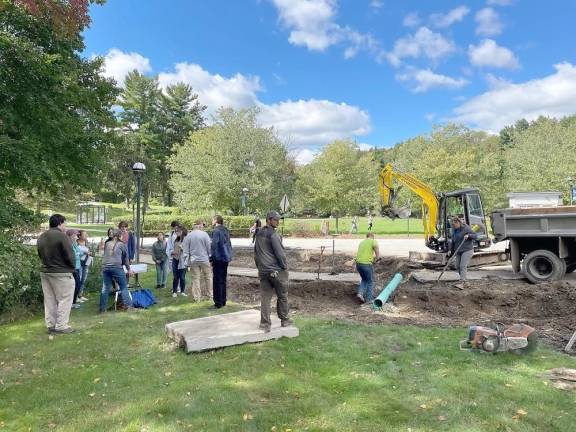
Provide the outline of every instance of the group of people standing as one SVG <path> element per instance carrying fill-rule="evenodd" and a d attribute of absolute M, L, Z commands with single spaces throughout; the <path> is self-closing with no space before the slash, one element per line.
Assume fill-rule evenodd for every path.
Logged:
<path fill-rule="evenodd" d="M 196 300 L 212 297 L 216 309 L 226 305 L 226 286 L 228 265 L 232 259 L 233 252 L 229 233 L 220 215 L 213 217 L 213 230 L 211 238 L 204 230 L 204 223 L 198 219 L 190 232 L 175 220 L 171 225 L 173 230 L 166 239 L 163 232 L 159 234 L 152 248 L 152 257 L 156 266 L 158 289 L 166 287 L 168 269 L 170 265 L 173 273 L 172 296 L 186 295 L 186 274 L 189 270 L 192 275 L 191 295 Z M 82 294 L 92 256 L 85 231 L 67 230 L 65 217 L 57 213 L 50 217 L 48 230 L 37 239 L 37 250 L 42 262 L 41 279 L 44 296 L 45 322 L 49 333 L 70 333 L 74 331 L 69 325 L 70 312 L 73 305 L 85 300 Z M 287 296 L 289 275 L 286 257 L 281 238 L 276 231 L 281 217 L 276 211 L 268 213 L 266 219 L 267 225 L 254 231 L 254 255 L 260 281 L 261 299 L 261 313 L 260 328 L 268 333 L 271 329 L 271 299 L 275 293 L 277 297 L 277 312 L 283 327 L 291 325 Z M 121 222 L 118 229 L 109 228 L 106 240 L 101 240 L 103 285 L 100 296 L 99 312 L 103 313 L 107 308 L 109 293 L 113 283 L 117 284 L 124 304 L 128 310 L 133 309 L 128 289 L 128 278 L 134 274 L 129 266 L 135 255 L 136 244 L 133 233 L 129 232 L 127 222 Z"/>
<path fill-rule="evenodd" d="M 171 223 L 172 230 L 167 239 L 163 233 L 158 233 L 157 240 L 152 247 L 152 257 L 155 263 L 157 280 L 156 289 L 166 288 L 169 267 L 173 272 L 172 296 L 188 296 L 186 285 L 186 273 L 190 271 L 192 279 L 190 292 L 194 301 L 198 301 L 204 298 L 213 298 L 215 308 L 220 308 L 226 305 L 226 285 L 228 265 L 233 257 L 230 235 L 221 215 L 215 215 L 212 220 L 213 230 L 211 238 L 204 230 L 204 222 L 200 220 L 194 222 L 192 231 L 190 232 L 176 220 Z"/>

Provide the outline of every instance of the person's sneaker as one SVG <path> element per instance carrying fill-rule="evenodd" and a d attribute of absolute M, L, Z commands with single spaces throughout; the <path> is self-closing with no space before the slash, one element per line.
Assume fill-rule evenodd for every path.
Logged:
<path fill-rule="evenodd" d="M 54 333 L 55 329 L 55 327 L 48 327 L 47 329 L 47 333 L 50 334 Z"/>
<path fill-rule="evenodd" d="M 358 293 L 356 296 L 363 304 L 365 301 L 364 296 L 363 298 L 362 294 Z"/>
<path fill-rule="evenodd" d="M 78 299 L 81 300 L 83 302 L 87 301 L 89 299 L 86 297 L 82 296 Z"/>
<path fill-rule="evenodd" d="M 78 309 L 82 306 L 78 303 L 74 304 L 71 305 L 72 309 Z"/>
<path fill-rule="evenodd" d="M 461 283 L 457 283 L 453 285 L 456 288 L 460 290 L 463 290 L 466 286 L 465 282 L 459 282 Z"/>
<path fill-rule="evenodd" d="M 259 327 L 259 329 L 263 330 L 265 333 L 269 333 L 271 330 L 271 326 L 266 324 L 260 324 Z"/>
<path fill-rule="evenodd" d="M 188 297 L 188 294 L 184 293 L 186 292 L 181 292 L 180 295 L 186 297 Z"/>
<path fill-rule="evenodd" d="M 281 323 L 281 327 L 286 327 L 293 326 L 294 324 L 294 322 L 290 319 L 286 319 L 288 320 L 283 320 Z"/>
<path fill-rule="evenodd" d="M 177 297 L 177 293 L 173 293 L 172 296 L 174 298 L 176 298 Z"/>
<path fill-rule="evenodd" d="M 160 289 L 161 287 L 161 285 L 156 285 L 156 289 Z"/>
<path fill-rule="evenodd" d="M 166 285 L 164 284 L 159 287 L 161 288 L 166 288 Z"/>
<path fill-rule="evenodd" d="M 54 329 L 53 333 L 60 334 L 67 334 L 74 333 L 75 331 L 73 328 L 69 327 L 62 329 Z"/>

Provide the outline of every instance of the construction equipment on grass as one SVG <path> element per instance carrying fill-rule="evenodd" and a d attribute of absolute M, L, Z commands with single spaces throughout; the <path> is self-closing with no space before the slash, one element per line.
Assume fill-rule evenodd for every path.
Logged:
<path fill-rule="evenodd" d="M 476 350 L 487 353 L 494 353 L 510 351 L 517 354 L 525 354 L 535 350 L 537 343 L 538 335 L 535 329 L 525 324 L 514 324 L 506 329 L 502 323 L 496 323 L 494 327 L 476 326 L 469 327 L 468 338 L 461 341 L 459 346 L 461 350 Z"/>
<path fill-rule="evenodd" d="M 400 186 L 394 187 L 395 181 L 407 187 L 422 199 L 422 216 L 426 246 L 433 250 L 446 253 L 450 248 L 451 232 L 450 219 L 455 216 L 459 217 L 477 233 L 477 238 L 474 242 L 475 250 L 487 248 L 491 245 L 491 241 L 487 234 L 486 221 L 479 190 L 475 188 L 468 188 L 446 193 L 434 191 L 429 185 L 412 175 L 395 169 L 389 162 L 380 172 L 378 184 L 383 206 L 383 214 L 393 219 L 405 217 L 409 214 L 404 207 L 394 208 Z"/>

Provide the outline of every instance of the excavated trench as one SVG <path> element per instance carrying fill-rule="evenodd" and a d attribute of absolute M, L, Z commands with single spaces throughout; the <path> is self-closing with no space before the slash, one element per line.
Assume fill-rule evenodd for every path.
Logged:
<path fill-rule="evenodd" d="M 400 272 L 406 277 L 398 289 L 382 312 L 372 312 L 369 308 L 361 307 L 355 295 L 357 287 L 356 283 L 320 280 L 297 282 L 291 280 L 289 290 L 289 302 L 293 313 L 373 324 L 388 323 L 422 325 L 463 326 L 501 322 L 505 324 L 525 323 L 536 328 L 542 339 L 557 347 L 563 347 L 576 329 L 576 285 L 567 281 L 561 281 L 534 285 L 522 280 L 510 280 L 488 279 L 471 281 L 464 290 L 457 289 L 451 283 L 431 284 L 420 284 L 409 277 L 414 265 L 405 260 L 386 258 L 375 265 L 376 281 L 375 288 L 376 294 L 396 272 Z M 229 296 L 231 300 L 248 305 L 259 305 L 259 281 L 254 278 L 229 276 Z M 297 271 L 314 272 L 318 270 L 318 251 L 289 250 L 288 257 L 290 270 Z M 335 255 L 334 268 L 338 273 L 355 271 L 353 257 L 346 255 Z M 236 251 L 233 266 L 254 267 L 253 256 L 250 250 Z M 322 272 L 332 271 L 332 256 L 322 264 Z"/>

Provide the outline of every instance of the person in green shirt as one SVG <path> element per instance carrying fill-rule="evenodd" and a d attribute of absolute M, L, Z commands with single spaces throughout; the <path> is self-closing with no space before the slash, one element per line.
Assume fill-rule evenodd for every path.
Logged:
<path fill-rule="evenodd" d="M 359 245 L 356 260 L 356 268 L 361 277 L 361 280 L 357 296 L 362 303 L 371 303 L 373 299 L 373 271 L 374 273 L 373 262 L 379 258 L 379 252 L 378 243 L 374 238 L 374 234 L 370 231 Z"/>

